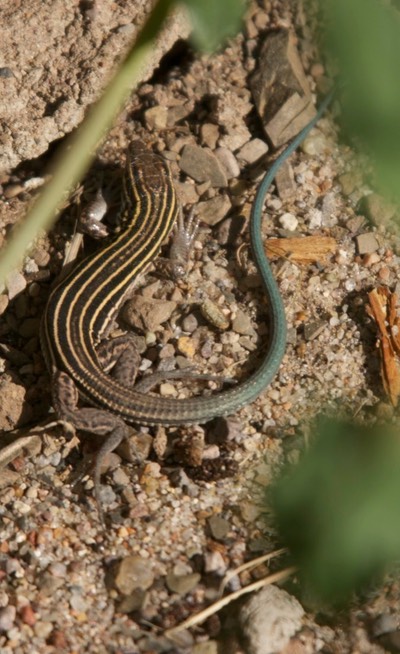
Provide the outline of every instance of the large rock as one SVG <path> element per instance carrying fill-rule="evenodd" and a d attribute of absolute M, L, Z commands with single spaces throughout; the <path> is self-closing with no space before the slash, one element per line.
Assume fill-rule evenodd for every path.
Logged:
<path fill-rule="evenodd" d="M 27 2 L 4 0 L 0 7 L 1 41 L 0 88 L 0 174 L 10 170 L 22 161 L 37 157 L 47 150 L 50 143 L 73 130 L 82 120 L 88 106 L 98 98 L 115 68 L 139 32 L 149 12 L 149 2 L 145 0 L 128 0 L 122 3 L 101 2 L 91 3 L 66 2 L 62 0 L 31 0 Z M 141 80 L 148 79 L 162 57 L 178 39 L 185 39 L 189 33 L 189 24 L 184 14 L 176 12 L 169 20 L 153 51 L 151 60 L 142 71 Z"/>

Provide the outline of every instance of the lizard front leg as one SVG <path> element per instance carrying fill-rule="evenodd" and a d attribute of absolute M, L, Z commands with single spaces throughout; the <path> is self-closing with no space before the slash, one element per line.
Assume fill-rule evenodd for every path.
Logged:
<path fill-rule="evenodd" d="M 141 359 L 134 337 L 128 333 L 100 342 L 96 347 L 96 352 L 100 364 L 105 372 L 109 373 L 112 377 L 125 386 L 132 387 L 134 386 Z"/>

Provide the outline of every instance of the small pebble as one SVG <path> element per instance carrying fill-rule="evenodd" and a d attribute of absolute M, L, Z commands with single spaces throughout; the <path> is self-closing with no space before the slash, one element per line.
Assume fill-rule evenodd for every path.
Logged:
<path fill-rule="evenodd" d="M 59 578 L 64 579 L 67 573 L 67 569 L 66 565 L 60 562 L 55 562 L 50 564 L 48 570 L 54 577 L 58 577 Z"/>
<path fill-rule="evenodd" d="M 397 209 L 395 205 L 390 203 L 383 197 L 375 193 L 371 193 L 363 198 L 362 205 L 366 214 L 372 223 L 378 226 L 381 225 L 389 226 L 392 222 L 395 216 Z"/>
<path fill-rule="evenodd" d="M 139 611 L 144 607 L 147 596 L 147 593 L 140 589 L 136 589 L 128 596 L 123 598 L 117 607 L 118 612 L 127 614 L 135 611 Z"/>
<path fill-rule="evenodd" d="M 147 333 L 146 331 L 145 338 L 146 346 L 150 346 L 156 343 L 157 341 L 157 337 L 155 333 L 150 331 L 148 331 Z"/>
<path fill-rule="evenodd" d="M 346 227 L 351 233 L 356 234 L 364 225 L 365 221 L 365 217 L 361 215 L 355 215 L 357 216 L 352 216 L 346 223 Z"/>
<path fill-rule="evenodd" d="M 279 222 L 284 229 L 290 231 L 294 231 L 297 229 L 298 225 L 298 219 L 293 214 L 289 213 L 285 213 L 279 217 Z"/>
<path fill-rule="evenodd" d="M 120 593 L 124 595 L 130 595 L 135 589 L 147 590 L 153 584 L 154 578 L 154 574 L 152 570 L 152 566 L 148 559 L 145 559 L 137 555 L 130 555 L 119 561 L 115 568 L 113 581 L 115 586 Z"/>
<path fill-rule="evenodd" d="M 182 489 L 188 496 L 193 497 L 197 497 L 199 494 L 199 489 L 197 485 L 189 478 L 182 468 L 179 468 L 172 471 L 170 475 L 170 479 L 172 484 Z"/>
<path fill-rule="evenodd" d="M 376 252 L 371 252 L 371 254 L 364 254 L 363 259 L 363 265 L 367 267 L 368 268 L 376 263 L 378 263 L 381 259 L 378 253 Z"/>
<path fill-rule="evenodd" d="M 25 290 L 26 286 L 26 280 L 24 276 L 18 271 L 13 271 L 6 276 L 6 282 L 5 282 L 9 300 L 11 300 L 24 290 Z"/>
<path fill-rule="evenodd" d="M 325 70 L 323 65 L 320 63 L 316 63 L 311 66 L 310 72 L 313 78 L 315 79 L 324 75 Z"/>
<path fill-rule="evenodd" d="M 180 336 L 177 343 L 177 348 L 179 352 L 188 358 L 192 360 L 196 352 L 196 346 L 194 341 L 191 337 L 185 336 Z"/>
<path fill-rule="evenodd" d="M 160 394 L 164 397 L 176 397 L 177 395 L 177 391 L 174 386 L 170 383 L 165 382 L 165 383 L 160 384 Z"/>
<path fill-rule="evenodd" d="M 15 76 L 11 68 L 4 66 L 0 68 L 0 77 L 5 79 L 15 77 Z"/>
<path fill-rule="evenodd" d="M 286 201 L 294 197 L 296 193 L 296 185 L 294 181 L 293 169 L 292 168 L 288 161 L 285 161 L 279 169 L 276 174 L 275 179 L 277 189 L 280 199 Z"/>
<path fill-rule="evenodd" d="M 162 106 L 155 106 L 148 109 L 144 112 L 144 116 L 147 128 L 151 131 L 156 130 L 161 130 L 166 128 L 167 124 L 168 111 L 166 107 Z"/>
<path fill-rule="evenodd" d="M 190 592 L 197 586 L 201 579 L 201 575 L 197 573 L 193 573 L 184 575 L 176 575 L 171 573 L 166 576 L 166 585 L 171 591 L 180 595 L 184 595 Z"/>
<path fill-rule="evenodd" d="M 28 257 L 26 257 L 24 263 L 23 269 L 26 274 L 30 274 L 37 273 L 39 269 L 37 264 L 32 258 Z"/>
<path fill-rule="evenodd" d="M 9 184 L 4 190 L 3 194 L 6 199 L 11 199 L 17 196 L 24 191 L 24 187 L 21 183 L 18 183 L 14 184 Z"/>
<path fill-rule="evenodd" d="M 53 629 L 49 635 L 47 639 L 47 644 L 54 647 L 55 651 L 59 652 L 67 650 L 68 646 L 68 641 L 65 633 L 61 630 Z"/>
<path fill-rule="evenodd" d="M 302 619 L 305 613 L 303 608 L 296 598 L 277 586 L 269 585 L 252 595 L 241 607 L 239 617 L 248 645 L 248 653 L 271 654 L 284 650 L 288 646 L 290 638 L 302 627 Z"/>
<path fill-rule="evenodd" d="M 226 330 L 229 326 L 229 321 L 226 316 L 216 304 L 207 298 L 200 306 L 200 309 L 203 316 L 209 323 L 218 329 L 222 330 Z"/>
<path fill-rule="evenodd" d="M 122 311 L 122 317 L 128 325 L 137 329 L 146 330 L 153 332 L 157 331 L 163 323 L 169 319 L 176 308 L 176 302 L 168 300 L 160 300 L 153 298 L 144 297 L 140 295 L 137 295 L 125 304 Z"/>
<path fill-rule="evenodd" d="M 20 612 L 21 620 L 26 624 L 32 627 L 36 622 L 36 615 L 32 608 L 31 604 L 27 604 L 27 605 L 21 608 Z"/>
<path fill-rule="evenodd" d="M 192 333 L 196 330 L 198 326 L 198 322 L 197 319 L 194 314 L 189 314 L 183 319 L 182 324 L 182 329 L 186 332 Z M 1 295 L 0 298 L 1 300 Z"/>
<path fill-rule="evenodd" d="M 253 164 L 264 156 L 268 151 L 268 147 L 267 143 L 256 137 L 244 145 L 238 150 L 237 154 L 237 158 L 247 164 Z"/>
<path fill-rule="evenodd" d="M 204 182 L 209 181 L 213 187 L 227 187 L 227 180 L 220 163 L 213 153 L 198 146 L 190 145 L 186 145 L 183 149 L 181 158 L 179 164 L 181 170 L 198 182 Z"/>
<path fill-rule="evenodd" d="M 45 640 L 49 637 L 53 630 L 53 625 L 52 623 L 47 621 L 40 620 L 35 623 L 35 624 L 33 628 L 36 636 L 44 641 Z"/>
<path fill-rule="evenodd" d="M 186 118 L 192 112 L 193 106 L 191 102 L 187 102 L 182 105 L 177 105 L 173 106 L 168 109 L 167 127 L 172 127 Z"/>
<path fill-rule="evenodd" d="M 327 325 L 326 320 L 317 320 L 312 322 L 305 324 L 304 329 L 304 337 L 306 341 L 312 341 L 320 335 Z"/>
<path fill-rule="evenodd" d="M 0 632 L 5 632 L 9 631 L 12 627 L 14 623 L 16 615 L 16 608 L 12 604 L 0 609 Z"/>
<path fill-rule="evenodd" d="M 129 477 L 120 466 L 113 471 L 113 475 L 112 475 L 114 483 L 120 486 L 124 487 L 129 485 L 130 483 L 130 479 Z"/>
<path fill-rule="evenodd" d="M 355 290 L 356 286 L 356 284 L 354 280 L 352 279 L 348 279 L 344 281 L 344 286 L 346 290 L 346 291 L 351 292 Z"/>
<path fill-rule="evenodd" d="M 228 149 L 234 152 L 250 140 L 252 135 L 246 125 L 242 122 L 234 127 L 230 127 L 229 124 L 224 126 L 225 130 L 225 134 L 219 139 L 219 145 Z"/>
<path fill-rule="evenodd" d="M 228 213 L 232 206 L 230 199 L 225 195 L 220 195 L 208 200 L 199 202 L 196 208 L 199 218 L 205 223 L 211 226 L 218 224 Z"/>
<path fill-rule="evenodd" d="M 213 351 L 213 342 L 209 339 L 207 339 L 203 344 L 201 347 L 200 352 L 201 356 L 205 359 L 209 359 L 212 355 Z"/>
<path fill-rule="evenodd" d="M 74 611 L 81 612 L 83 612 L 87 610 L 88 605 L 84 598 L 82 596 L 80 592 L 72 592 L 70 598 L 69 603 L 71 607 Z"/>
<path fill-rule="evenodd" d="M 312 130 L 314 131 L 304 140 L 300 146 L 304 153 L 308 154 L 312 156 L 323 155 L 329 150 L 329 143 L 324 134 L 316 130 Z"/>
<path fill-rule="evenodd" d="M 50 256 L 49 252 L 42 248 L 38 247 L 34 249 L 32 253 L 32 257 L 37 265 L 37 266 L 41 267 L 45 267 L 49 264 L 50 260 Z"/>
<path fill-rule="evenodd" d="M 170 343 L 169 343 L 164 346 L 163 346 L 159 352 L 159 359 L 161 360 L 173 357 L 175 354 L 175 350 L 174 346 Z"/>
<path fill-rule="evenodd" d="M 237 160 L 234 154 L 228 149 L 223 147 L 219 147 L 215 151 L 216 156 L 220 162 L 223 169 L 228 180 L 239 177 L 240 173 L 240 168 L 238 164 Z"/>
<path fill-rule="evenodd" d="M 386 266 L 382 266 L 378 272 L 378 276 L 379 280 L 383 283 L 387 283 L 390 281 L 391 277 L 391 273 L 390 269 Z"/>
<path fill-rule="evenodd" d="M 310 210 L 309 215 L 309 226 L 310 230 L 314 230 L 320 228 L 322 224 L 323 215 L 321 210 L 315 208 Z"/>
<path fill-rule="evenodd" d="M 211 123 L 203 123 L 200 128 L 200 136 L 202 145 L 206 146 L 212 150 L 214 150 L 219 136 L 219 129 L 218 125 Z"/>
<path fill-rule="evenodd" d="M 32 509 L 32 507 L 28 504 L 17 499 L 14 503 L 13 508 L 16 512 L 22 515 L 28 514 Z"/>
<path fill-rule="evenodd" d="M 376 238 L 375 234 L 371 232 L 360 234 L 355 237 L 356 244 L 358 252 L 361 255 L 370 253 L 374 252 L 379 249 L 379 243 Z"/>
<path fill-rule="evenodd" d="M 176 189 L 178 197 L 180 201 L 183 206 L 190 205 L 194 205 L 198 203 L 199 197 L 197 193 L 195 185 L 190 180 L 186 182 L 181 182 L 177 180 L 174 180 L 174 185 Z"/>
<path fill-rule="evenodd" d="M 40 187 L 49 179 L 49 175 L 47 175 L 43 177 L 32 177 L 24 181 L 24 190 L 27 191 L 35 190 Z"/>
<path fill-rule="evenodd" d="M 220 552 L 215 551 L 213 552 L 206 552 L 204 559 L 204 568 L 206 573 L 213 573 L 219 576 L 223 576 L 226 572 L 228 566 Z"/>
<path fill-rule="evenodd" d="M 349 196 L 362 185 L 362 174 L 358 171 L 350 171 L 342 174 L 338 178 L 338 180 L 341 185 L 344 195 Z"/>
<path fill-rule="evenodd" d="M 249 316 L 239 309 L 237 310 L 235 318 L 232 321 L 232 328 L 237 334 L 252 336 L 256 333 L 251 320 Z"/>
<path fill-rule="evenodd" d="M 372 627 L 372 632 L 374 637 L 378 637 L 382 635 L 396 630 L 400 625 L 399 616 L 388 613 L 380 614 L 373 622 Z"/>
<path fill-rule="evenodd" d="M 209 460 L 214 460 L 219 458 L 221 454 L 220 449 L 217 445 L 210 445 L 206 447 L 205 448 L 203 454 L 203 459 L 204 461 Z"/>
<path fill-rule="evenodd" d="M 208 519 L 208 525 L 210 529 L 212 535 L 215 540 L 223 540 L 228 534 L 230 529 L 230 525 L 228 521 L 217 515 L 215 515 Z"/>

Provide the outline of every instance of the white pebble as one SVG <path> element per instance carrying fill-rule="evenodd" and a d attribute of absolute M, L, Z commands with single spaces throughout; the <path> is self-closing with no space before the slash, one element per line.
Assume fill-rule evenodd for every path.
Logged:
<path fill-rule="evenodd" d="M 309 214 L 309 225 L 310 229 L 315 229 L 321 227 L 322 221 L 322 211 L 317 209 L 312 209 Z"/>
<path fill-rule="evenodd" d="M 24 272 L 27 273 L 37 273 L 39 269 L 35 261 L 29 257 L 25 257 L 24 268 Z"/>
<path fill-rule="evenodd" d="M 18 500 L 16 500 L 13 505 L 13 509 L 18 513 L 22 515 L 24 515 L 30 512 L 32 507 L 28 504 L 22 501 Z"/>
<path fill-rule="evenodd" d="M 290 213 L 284 213 L 281 217 L 280 215 L 279 221 L 283 228 L 289 231 L 295 231 L 298 226 L 298 222 L 297 217 Z"/>
<path fill-rule="evenodd" d="M 323 133 L 319 132 L 315 130 L 302 142 L 301 148 L 304 153 L 314 156 L 324 154 L 328 147 L 328 143 L 326 138 Z"/>
<path fill-rule="evenodd" d="M 282 201 L 278 198 L 271 198 L 268 202 L 268 208 L 271 209 L 275 210 L 277 211 L 281 209 L 282 205 Z"/>
<path fill-rule="evenodd" d="M 150 368 L 152 365 L 152 361 L 146 358 L 142 358 L 139 370 L 143 372 Z"/>
<path fill-rule="evenodd" d="M 354 280 L 350 279 L 347 279 L 344 284 L 346 291 L 352 292 L 351 291 L 355 290 L 356 285 Z"/>

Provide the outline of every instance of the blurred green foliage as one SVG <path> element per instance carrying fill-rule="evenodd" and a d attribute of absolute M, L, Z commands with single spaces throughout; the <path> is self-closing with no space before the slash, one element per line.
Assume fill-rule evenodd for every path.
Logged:
<path fill-rule="evenodd" d="M 400 13 L 396 6 L 382 0 L 320 0 L 322 23 L 322 45 L 326 46 L 332 61 L 339 70 L 339 77 L 343 81 L 342 122 L 348 133 L 353 136 L 370 157 L 374 166 L 379 189 L 394 200 L 400 200 Z"/>
<path fill-rule="evenodd" d="M 370 428 L 349 423 L 330 421 L 321 417 L 317 427 L 314 441 L 298 465 L 285 471 L 270 490 L 277 523 L 285 545 L 289 547 L 295 563 L 299 566 L 303 584 L 313 598 L 326 603 L 341 603 L 350 597 L 353 592 L 362 589 L 381 574 L 389 564 L 400 558 L 400 440 L 397 430 L 382 427 Z"/>
<path fill-rule="evenodd" d="M 391 565 L 400 559 L 400 437 L 394 426 L 364 427 L 351 423 L 331 421 L 321 418 L 313 435 L 311 446 L 297 466 L 284 472 L 272 488 L 272 503 L 281 536 L 299 567 L 303 585 L 314 598 L 325 603 L 340 604 L 376 580 Z M 321 42 L 329 54 L 331 68 L 338 71 L 341 84 L 341 122 L 347 135 L 369 156 L 374 167 L 376 187 L 392 199 L 400 201 L 400 11 L 399 4 L 381 0 L 320 0 Z"/>
<path fill-rule="evenodd" d="M 215 51 L 228 38 L 234 35 L 239 31 L 241 22 L 245 9 L 245 0 L 182 0 L 188 9 L 190 14 L 193 31 L 191 39 L 196 48 L 208 52 Z"/>

